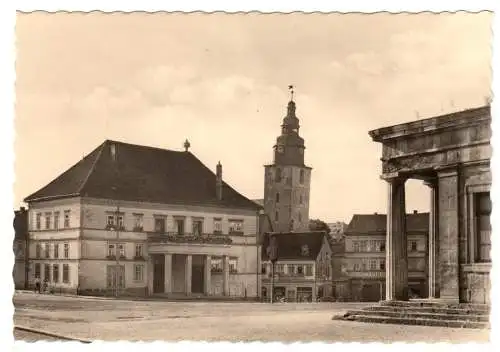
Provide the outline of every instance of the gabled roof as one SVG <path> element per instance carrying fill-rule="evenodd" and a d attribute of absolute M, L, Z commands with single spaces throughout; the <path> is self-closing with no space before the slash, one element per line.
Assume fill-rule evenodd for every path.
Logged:
<path fill-rule="evenodd" d="M 82 196 L 129 201 L 139 201 L 168 204 L 210 205 L 243 209 L 260 210 L 259 205 L 246 198 L 223 181 L 222 200 L 217 200 L 216 187 L 216 175 L 191 153 L 187 151 L 175 151 L 114 141 L 107 140 L 88 155 L 44 187 L 26 198 L 25 202 L 32 202 L 74 196 Z"/>
<path fill-rule="evenodd" d="M 351 220 L 345 232 L 346 235 L 371 234 L 382 234 L 386 233 L 387 221 L 387 216 L 384 214 L 355 214 Z M 408 232 L 428 232 L 429 228 L 429 213 L 406 214 L 406 226 Z"/>
<path fill-rule="evenodd" d="M 262 260 L 266 261 L 269 260 L 267 250 L 271 236 L 275 236 L 278 248 L 278 260 L 316 260 L 321 250 L 326 233 L 322 231 L 316 232 L 290 233 L 269 233 L 264 236 L 262 250 Z M 307 246 L 307 249 L 304 253 L 303 249 Z"/>

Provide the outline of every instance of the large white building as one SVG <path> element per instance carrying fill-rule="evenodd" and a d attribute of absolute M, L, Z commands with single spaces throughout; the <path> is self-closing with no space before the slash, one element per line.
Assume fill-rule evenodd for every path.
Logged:
<path fill-rule="evenodd" d="M 38 276 L 56 290 L 96 294 L 124 294 L 143 295 L 162 294 L 170 296 L 182 295 L 258 297 L 260 290 L 260 248 L 257 237 L 260 207 L 222 181 L 222 167 L 219 163 L 215 174 L 189 151 L 173 151 L 107 140 L 84 158 L 47 185 L 25 199 L 29 206 L 29 251 L 30 281 Z"/>

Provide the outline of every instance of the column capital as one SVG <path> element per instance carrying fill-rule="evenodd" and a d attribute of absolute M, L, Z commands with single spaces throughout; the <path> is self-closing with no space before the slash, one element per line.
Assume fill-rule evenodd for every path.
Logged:
<path fill-rule="evenodd" d="M 409 177 L 405 176 L 398 172 L 393 172 L 395 173 L 385 173 L 380 176 L 381 179 L 389 183 L 405 183 L 408 178 Z"/>
<path fill-rule="evenodd" d="M 449 164 L 447 165 L 441 165 L 434 168 L 437 173 L 439 178 L 457 176 L 459 171 L 459 165 L 457 164 Z"/>
<path fill-rule="evenodd" d="M 433 177 L 431 178 L 427 178 L 423 180 L 423 184 L 431 188 L 436 188 L 437 186 L 438 179 L 437 177 Z"/>

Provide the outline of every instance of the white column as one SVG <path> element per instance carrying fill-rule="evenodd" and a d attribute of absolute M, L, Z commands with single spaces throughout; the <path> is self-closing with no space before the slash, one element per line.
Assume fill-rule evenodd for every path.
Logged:
<path fill-rule="evenodd" d="M 407 245 L 406 220 L 405 199 L 405 179 L 395 178 L 387 179 L 388 183 L 388 202 L 386 240 L 386 300 L 408 300 L 408 280 Z"/>
<path fill-rule="evenodd" d="M 223 294 L 224 296 L 228 296 L 230 292 L 229 291 L 229 257 L 227 256 L 223 256 Z"/>
<path fill-rule="evenodd" d="M 165 257 L 165 265 L 164 270 L 165 274 L 164 285 L 164 293 L 169 294 L 172 292 L 172 254 L 166 252 Z"/>
<path fill-rule="evenodd" d="M 207 296 L 211 294 L 211 257 L 210 255 L 206 255 L 204 259 L 205 259 L 204 268 L 204 292 Z"/>
<path fill-rule="evenodd" d="M 430 190 L 430 203 L 429 224 L 428 247 L 428 298 L 439 298 L 439 273 L 438 268 L 439 240 L 437 236 L 438 216 L 438 198 L 437 181 L 435 180 L 429 181 L 423 183 L 428 186 Z"/>
<path fill-rule="evenodd" d="M 148 295 L 152 295 L 154 290 L 154 261 L 152 255 L 148 255 L 147 268 L 147 279 Z"/>
<path fill-rule="evenodd" d="M 185 291 L 187 295 L 191 295 L 192 275 L 192 255 L 186 255 L 185 268 Z"/>

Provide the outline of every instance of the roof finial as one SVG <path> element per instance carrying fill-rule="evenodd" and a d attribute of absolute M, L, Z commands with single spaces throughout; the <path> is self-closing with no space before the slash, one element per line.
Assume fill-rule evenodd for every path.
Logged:
<path fill-rule="evenodd" d="M 184 147 L 186 152 L 188 152 L 190 147 L 191 146 L 189 141 L 188 140 L 187 138 L 184 143 Z"/>
<path fill-rule="evenodd" d="M 290 101 L 293 101 L 294 97 L 294 87 L 293 85 L 289 85 L 288 88 L 290 92 Z"/>

